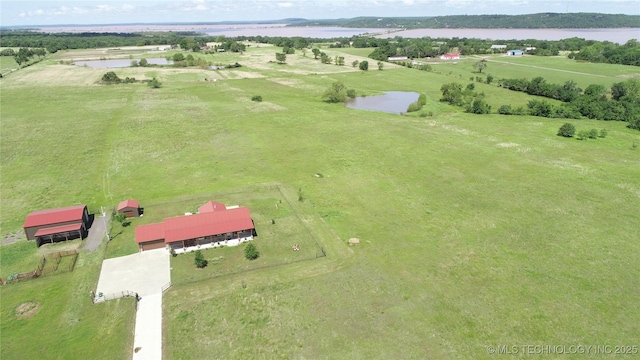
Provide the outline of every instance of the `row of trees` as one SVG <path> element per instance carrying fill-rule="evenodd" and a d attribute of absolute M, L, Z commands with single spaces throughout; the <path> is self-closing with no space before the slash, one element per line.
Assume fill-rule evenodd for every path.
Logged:
<path fill-rule="evenodd" d="M 548 84 L 543 78 L 538 77 L 530 81 L 523 79 L 516 80 L 512 79 L 501 80 L 500 85 L 512 90 L 521 91 L 534 95 L 543 96 L 563 101 L 565 105 L 555 106 L 544 100 L 531 100 L 528 105 L 530 115 L 547 117 L 564 118 L 576 118 L 586 117 L 591 119 L 624 121 L 629 122 L 629 127 L 640 130 L 640 80 L 631 79 L 613 84 L 608 92 L 604 86 L 594 84 L 590 85 L 583 91 L 572 81 L 568 81 L 563 85 Z M 510 106 L 506 105 L 500 108 L 499 113 L 506 114 L 521 114 L 521 109 L 511 110 Z"/>
<path fill-rule="evenodd" d="M 575 53 L 573 52 L 568 55 L 569 58 L 573 59 L 599 63 L 607 63 L 640 66 L 640 42 L 635 39 L 631 39 L 623 45 L 619 45 L 615 43 L 607 42 L 597 43 L 581 48 L 579 52 Z"/>

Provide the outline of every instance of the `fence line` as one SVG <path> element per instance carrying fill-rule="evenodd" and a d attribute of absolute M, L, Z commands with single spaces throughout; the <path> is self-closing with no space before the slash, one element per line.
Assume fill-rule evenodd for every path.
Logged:
<path fill-rule="evenodd" d="M 162 293 L 166 292 L 171 286 L 172 285 L 171 282 L 168 282 L 168 283 L 162 286 L 161 289 Z"/>
<path fill-rule="evenodd" d="M 125 297 L 137 297 L 138 293 L 133 291 L 126 290 L 110 294 L 106 294 L 106 295 L 100 292 L 96 295 L 98 296 L 93 296 L 92 300 L 95 305 L 95 303 L 104 302 L 110 300 L 112 300 Z"/>

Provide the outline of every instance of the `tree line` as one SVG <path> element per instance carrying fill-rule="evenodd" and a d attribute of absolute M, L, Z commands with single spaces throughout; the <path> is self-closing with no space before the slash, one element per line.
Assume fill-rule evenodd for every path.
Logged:
<path fill-rule="evenodd" d="M 526 109 L 522 107 L 513 108 L 510 104 L 500 106 L 497 112 L 504 115 L 527 115 L 554 118 L 578 119 L 583 118 L 602 120 L 625 121 L 631 129 L 640 130 L 640 80 L 631 79 L 613 84 L 608 91 L 603 85 L 592 84 L 582 91 L 573 81 L 567 81 L 564 85 L 549 84 L 541 76 L 532 80 L 522 79 L 503 79 L 499 81 L 499 86 L 515 91 L 521 91 L 533 95 L 551 98 L 562 101 L 561 105 L 555 105 L 546 100 L 533 99 L 528 102 Z M 441 87 L 442 96 L 440 101 L 448 103 L 452 105 L 465 107 L 466 112 L 480 114 L 491 113 L 491 107 L 484 102 L 484 93 L 475 93 L 473 83 L 469 84 L 464 90 L 460 83 L 449 83 Z"/>
<path fill-rule="evenodd" d="M 431 28 L 557 28 L 614 28 L 637 27 L 640 22 L 640 16 L 634 15 L 591 13 L 537 13 L 535 14 L 513 15 L 457 15 L 426 17 L 360 17 L 344 19 L 309 20 L 296 22 L 287 26 L 335 26 L 355 28 L 401 28 L 408 29 Z"/>

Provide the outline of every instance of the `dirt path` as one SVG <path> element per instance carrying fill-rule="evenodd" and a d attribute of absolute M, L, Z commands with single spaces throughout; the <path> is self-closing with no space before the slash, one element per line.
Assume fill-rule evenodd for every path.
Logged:
<path fill-rule="evenodd" d="M 582 75 L 600 77 L 606 78 L 619 79 L 618 77 L 614 76 L 609 76 L 589 73 L 579 72 L 574 71 L 557 69 L 553 68 L 543 67 L 534 65 L 522 64 L 504 61 L 491 60 L 487 59 L 488 62 L 491 62 L 511 65 L 527 67 L 554 71 Z"/>
<path fill-rule="evenodd" d="M 83 249 L 89 251 L 87 252 L 92 252 L 99 248 L 106 234 L 105 230 L 108 223 L 107 218 L 103 217 L 97 217 L 97 214 L 88 233 L 87 239 L 86 237 L 85 242 Z"/>

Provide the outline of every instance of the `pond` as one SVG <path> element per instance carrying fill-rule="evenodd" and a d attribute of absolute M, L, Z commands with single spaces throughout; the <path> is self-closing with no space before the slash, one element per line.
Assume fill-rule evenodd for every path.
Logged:
<path fill-rule="evenodd" d="M 140 59 L 114 59 L 110 60 L 100 60 L 82 61 L 78 61 L 74 62 L 74 65 L 81 66 L 85 66 L 93 68 L 115 68 L 130 67 L 133 61 L 139 62 Z M 147 61 L 149 65 L 172 65 L 174 61 L 169 61 L 164 58 L 148 58 Z"/>
<path fill-rule="evenodd" d="M 347 107 L 356 109 L 378 111 L 398 114 L 406 112 L 409 105 L 417 101 L 419 97 L 419 94 L 415 92 L 390 91 L 384 93 L 384 95 L 369 96 L 363 97 L 356 97 L 355 99 L 351 100 L 346 103 Z"/>

